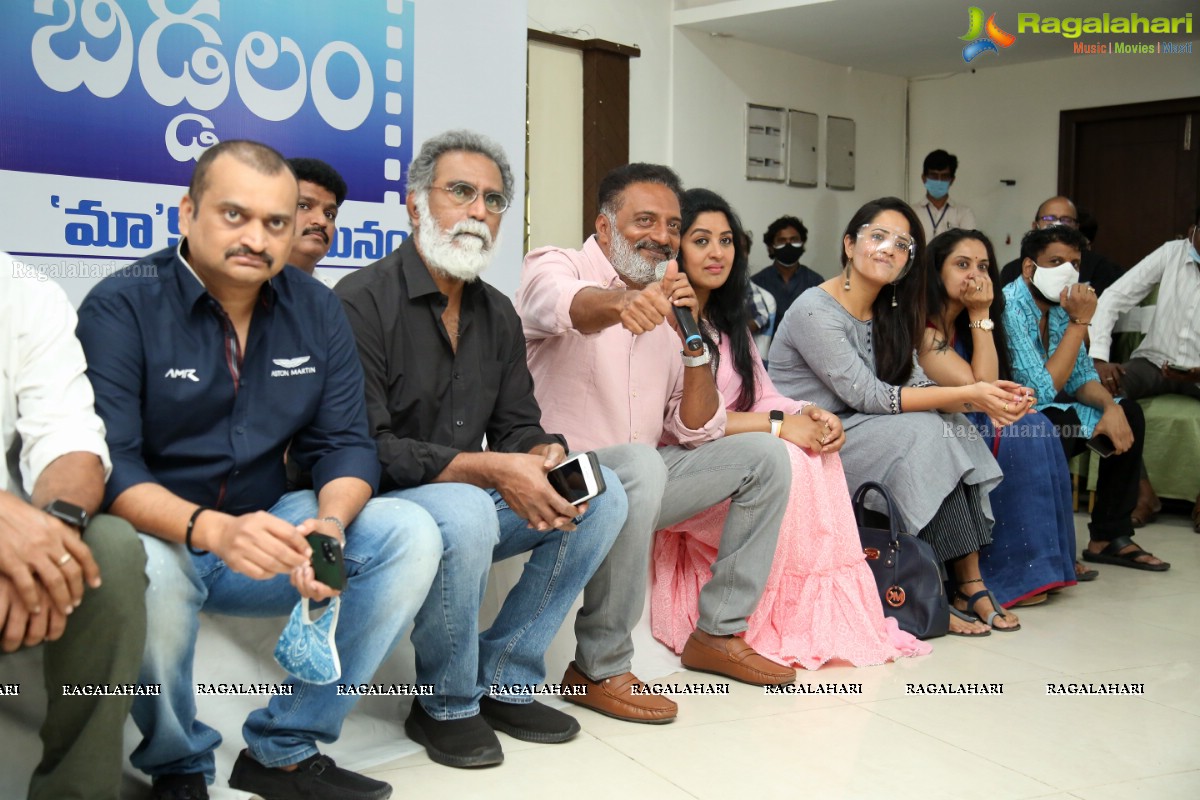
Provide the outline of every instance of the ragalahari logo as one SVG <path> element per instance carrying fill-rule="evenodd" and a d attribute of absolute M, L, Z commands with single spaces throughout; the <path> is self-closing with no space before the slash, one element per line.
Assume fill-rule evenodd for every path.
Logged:
<path fill-rule="evenodd" d="M 986 51 L 999 52 L 998 47 L 1007 48 L 1013 44 L 1016 37 L 1002 30 L 996 25 L 994 13 L 988 17 L 985 26 L 983 11 L 977 7 L 969 7 L 969 28 L 967 33 L 960 37 L 960 40 L 969 42 L 963 49 L 964 62 L 969 63 L 980 54 Z"/>

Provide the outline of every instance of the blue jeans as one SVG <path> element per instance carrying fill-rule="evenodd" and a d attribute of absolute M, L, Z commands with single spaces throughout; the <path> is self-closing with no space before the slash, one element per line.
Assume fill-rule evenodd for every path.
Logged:
<path fill-rule="evenodd" d="M 251 713 L 242 730 L 252 758 L 273 768 L 297 763 L 317 753 L 316 741 L 333 742 L 357 698 L 336 693 L 339 684 L 367 683 L 403 634 L 426 595 L 441 556 L 441 538 L 430 515 L 410 502 L 380 497 L 369 501 L 348 529 L 344 557 L 348 578 L 335 640 L 343 671 L 340 680 L 320 687 L 288 678 L 293 695 L 273 697 L 266 707 Z M 151 776 L 202 772 L 211 784 L 215 773 L 214 751 L 221 741 L 220 733 L 196 719 L 193 668 L 200 610 L 236 616 L 286 616 L 301 598 L 285 574 L 261 582 L 235 572 L 215 555 L 191 556 L 183 546 L 143 534 L 149 580 L 146 648 L 139 682 L 162 685 L 160 697 L 136 697 L 131 713 L 144 738 L 131 757 L 131 764 Z M 318 514 L 314 492 L 300 491 L 284 495 L 268 512 L 295 525 Z"/>
<path fill-rule="evenodd" d="M 626 518 L 627 502 L 621 483 L 613 472 L 602 469 L 608 491 L 589 502 L 589 508 L 574 532 L 533 530 L 510 509 L 498 492 L 456 483 L 431 484 L 392 492 L 383 497 L 403 498 L 424 507 L 438 523 L 444 548 L 440 565 L 427 598 L 416 617 L 412 636 L 418 685 L 434 684 L 437 695 L 418 699 L 426 711 L 438 721 L 476 716 L 481 696 L 493 686 L 539 686 L 545 679 L 544 653 L 576 599 L 608 551 Z M 478 617 L 491 563 L 528 551 L 532 553 L 517 584 L 512 588 L 491 628 L 478 632 Z M 532 702 L 531 695 L 497 695 L 500 700 L 516 703 Z"/>

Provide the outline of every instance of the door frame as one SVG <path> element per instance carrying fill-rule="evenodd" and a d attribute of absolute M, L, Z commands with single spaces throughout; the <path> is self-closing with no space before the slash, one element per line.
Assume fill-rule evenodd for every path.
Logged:
<path fill-rule="evenodd" d="M 1192 120 L 1189 146 L 1193 150 L 1200 146 L 1200 95 L 1166 100 L 1060 111 L 1058 175 L 1058 194 L 1074 199 L 1077 193 L 1076 154 L 1079 128 L 1082 124 L 1100 122 L 1181 114 L 1192 114 Z M 1192 224 L 1193 220 L 1173 220 L 1173 226 L 1181 230 Z M 1183 214 L 1191 217 L 1196 202 L 1200 202 L 1198 195 Z M 1200 174 L 1194 177 L 1193 187 L 1200 185 Z M 1176 198 L 1181 201 L 1186 198 Z"/>

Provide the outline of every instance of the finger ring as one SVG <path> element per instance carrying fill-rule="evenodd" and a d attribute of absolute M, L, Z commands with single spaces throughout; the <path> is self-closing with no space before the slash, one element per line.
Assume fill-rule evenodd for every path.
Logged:
<path fill-rule="evenodd" d="M 983 289 L 983 287 L 981 286 L 977 286 L 975 291 L 977 292 L 981 292 Z"/>
<path fill-rule="evenodd" d="M 65 553 L 58 559 L 58 563 L 61 567 L 73 559 L 70 553 Z"/>
<path fill-rule="evenodd" d="M 1003 410 L 1006 412 L 1010 411 L 1009 410 L 1009 405 L 1007 402 L 1003 405 Z"/>

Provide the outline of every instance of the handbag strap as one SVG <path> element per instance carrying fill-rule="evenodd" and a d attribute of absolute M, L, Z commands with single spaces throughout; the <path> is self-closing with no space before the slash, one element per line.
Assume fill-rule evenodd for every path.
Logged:
<path fill-rule="evenodd" d="M 862 483 L 855 492 L 852 499 L 853 510 L 857 524 L 861 527 L 863 523 L 863 517 L 865 509 L 865 499 L 868 493 L 874 491 L 883 497 L 888 510 L 888 515 L 890 538 L 893 545 L 899 546 L 899 533 L 898 523 L 899 515 L 894 499 L 885 486 L 877 482 L 870 481 Z"/>

